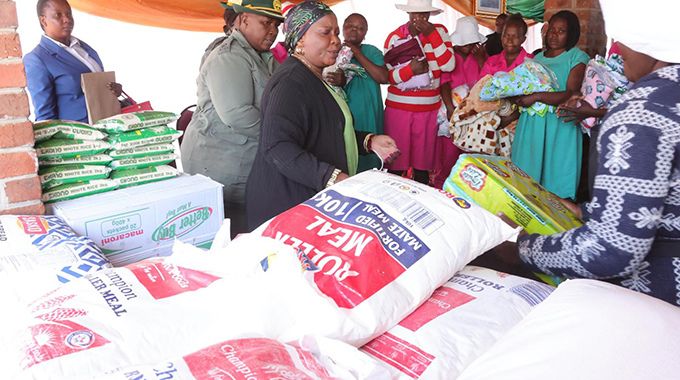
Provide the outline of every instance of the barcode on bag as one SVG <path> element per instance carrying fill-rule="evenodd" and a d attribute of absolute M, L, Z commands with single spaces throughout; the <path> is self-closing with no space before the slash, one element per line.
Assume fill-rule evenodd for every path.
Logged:
<path fill-rule="evenodd" d="M 412 199 L 407 195 L 388 187 L 371 185 L 363 188 L 361 192 L 365 194 L 389 205 L 394 208 L 399 212 L 408 220 L 423 230 L 428 235 L 434 232 L 441 227 L 445 223 L 426 207 L 419 202 Z"/>
<path fill-rule="evenodd" d="M 539 283 L 525 283 L 513 287 L 509 290 L 521 298 L 531 306 L 536 306 L 548 297 L 554 289 L 554 288 L 548 285 Z"/>

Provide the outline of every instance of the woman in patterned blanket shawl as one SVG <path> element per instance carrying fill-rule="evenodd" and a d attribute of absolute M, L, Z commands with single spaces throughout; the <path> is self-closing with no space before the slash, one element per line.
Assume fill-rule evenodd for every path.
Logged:
<path fill-rule="evenodd" d="M 574 207 L 586 222 L 582 227 L 549 236 L 530 235 L 522 237 L 519 242 L 519 253 L 522 260 L 534 270 L 559 276 L 604 279 L 634 290 L 680 305 L 680 48 L 680 36 L 668 30 L 674 23 L 670 17 L 652 13 L 632 0 L 600 0 L 605 17 L 608 36 L 620 41 L 626 76 L 636 84 L 606 114 L 597 142 L 598 166 L 595 176 L 592 198 L 579 209 Z M 640 28 L 630 28 L 627 20 L 646 20 L 650 25 Z"/>

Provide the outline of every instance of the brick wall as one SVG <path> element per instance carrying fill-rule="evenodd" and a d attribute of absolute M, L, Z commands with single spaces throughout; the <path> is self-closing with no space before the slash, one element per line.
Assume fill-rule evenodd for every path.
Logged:
<path fill-rule="evenodd" d="M 605 34 L 604 22 L 599 2 L 599 0 L 545 0 L 545 20 L 549 20 L 551 16 L 561 10 L 569 10 L 575 13 L 579 17 L 581 30 L 581 36 L 578 46 L 592 57 L 596 54 L 604 55 L 605 53 L 607 38 Z"/>
<path fill-rule="evenodd" d="M 15 2 L 11 0 L 0 0 L 0 214 L 44 214 L 44 207 L 40 200 L 41 195 L 40 184 L 37 174 L 37 158 L 33 148 L 34 140 L 31 123 L 27 118 L 29 114 L 29 105 L 25 88 L 26 80 L 23 65 L 21 60 L 22 54 L 20 45 L 19 36 L 16 31 L 18 25 Z"/>

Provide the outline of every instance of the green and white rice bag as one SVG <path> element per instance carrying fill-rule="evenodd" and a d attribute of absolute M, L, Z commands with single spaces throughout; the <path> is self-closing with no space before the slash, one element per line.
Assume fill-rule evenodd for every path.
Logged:
<path fill-rule="evenodd" d="M 58 120 L 46 120 L 33 123 L 33 129 L 36 142 L 44 141 L 52 138 L 78 140 L 102 140 L 107 137 L 107 133 L 93 128 L 88 124 L 74 121 Z"/>
<path fill-rule="evenodd" d="M 139 111 L 141 112 L 126 113 L 117 115 L 97 121 L 93 126 L 98 129 L 106 130 L 109 133 L 121 133 L 146 128 L 168 124 L 177 120 L 179 116 L 176 114 L 171 112 L 155 111 Z"/>
<path fill-rule="evenodd" d="M 150 145 L 144 146 L 128 149 L 113 149 L 108 153 L 112 158 L 117 160 L 129 158 L 136 158 L 159 154 L 166 154 L 174 152 L 174 148 L 172 144 L 157 144 L 155 145 Z"/>
<path fill-rule="evenodd" d="M 130 149 L 147 145 L 171 143 L 182 135 L 182 132 L 166 126 L 159 126 L 157 127 L 147 128 L 124 133 L 109 135 L 108 141 L 113 149 Z"/>
<path fill-rule="evenodd" d="M 59 165 L 79 164 L 88 165 L 108 165 L 113 159 L 112 157 L 106 154 L 97 154 L 93 155 L 79 156 L 67 158 L 54 157 L 48 158 L 41 158 L 39 161 L 39 166 L 44 167 Z"/>
<path fill-rule="evenodd" d="M 154 166 L 141 169 L 115 170 L 111 173 L 111 179 L 117 182 L 120 188 L 129 187 L 176 177 L 179 173 L 176 169 L 166 165 L 162 165 L 160 166 Z"/>
<path fill-rule="evenodd" d="M 135 169 L 139 169 L 151 166 L 157 166 L 167 164 L 177 159 L 177 155 L 173 154 L 160 154 L 156 155 L 152 155 L 144 157 L 132 158 L 128 158 L 117 160 L 113 160 L 109 166 L 114 169 L 119 170 Z"/>
<path fill-rule="evenodd" d="M 40 159 L 57 157 L 62 158 L 68 158 L 80 156 L 99 154 L 107 150 L 111 147 L 109 143 L 105 141 L 72 140 L 66 139 L 50 139 L 39 143 L 35 145 L 37 155 Z"/>
<path fill-rule="evenodd" d="M 40 179 L 43 189 L 46 189 L 66 184 L 78 182 L 84 182 L 99 179 L 103 179 L 107 178 L 112 169 L 106 166 L 73 164 L 69 165 L 64 165 L 52 166 L 40 169 L 39 174 Z"/>
<path fill-rule="evenodd" d="M 109 179 L 105 179 L 101 180 L 95 180 L 87 182 L 81 182 L 68 184 L 54 187 L 44 191 L 42 195 L 42 202 L 49 203 L 78 198 L 82 197 L 114 190 L 118 187 L 117 182 Z"/>

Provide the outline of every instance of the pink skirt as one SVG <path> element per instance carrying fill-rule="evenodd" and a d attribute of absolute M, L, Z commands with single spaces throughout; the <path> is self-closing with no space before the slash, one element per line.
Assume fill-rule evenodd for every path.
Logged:
<path fill-rule="evenodd" d="M 407 111 L 390 107 L 386 107 L 385 111 L 384 126 L 385 133 L 394 139 L 402 154 L 387 168 L 394 170 L 406 170 L 411 167 L 420 170 L 433 170 L 435 167 L 435 161 L 437 134 L 437 110 L 422 112 L 415 112 Z"/>

